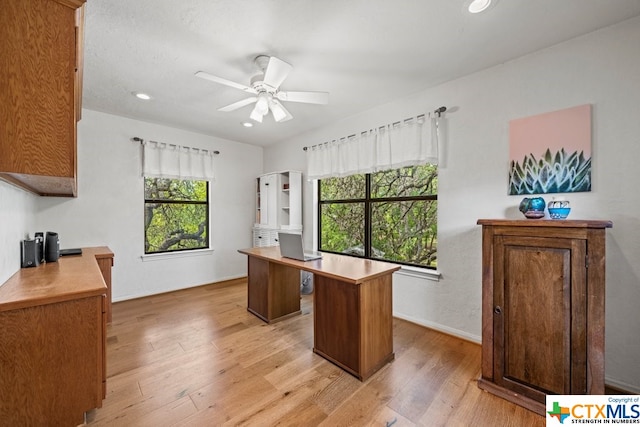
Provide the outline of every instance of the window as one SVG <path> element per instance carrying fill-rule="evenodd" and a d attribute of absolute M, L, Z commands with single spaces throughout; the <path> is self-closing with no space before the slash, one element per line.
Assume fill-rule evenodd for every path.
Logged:
<path fill-rule="evenodd" d="M 208 182 L 204 181 L 157 178 L 145 178 L 145 254 L 172 252 L 184 250 L 203 249 L 209 248 L 209 205 Z"/>
<path fill-rule="evenodd" d="M 435 269 L 437 264 L 437 166 L 428 164 L 369 174 L 364 174 L 318 180 L 318 209 L 319 249 L 328 252 L 347 254 L 355 256 Z"/>

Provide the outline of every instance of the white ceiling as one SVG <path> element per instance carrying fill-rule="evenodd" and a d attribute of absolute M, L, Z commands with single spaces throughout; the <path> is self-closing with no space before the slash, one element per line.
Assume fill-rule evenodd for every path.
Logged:
<path fill-rule="evenodd" d="M 266 146 L 376 106 L 630 18 L 640 14 L 640 0 L 500 0 L 486 12 L 473 16 L 466 11 L 464 0 L 88 0 L 86 7 L 83 107 L 256 145 Z M 251 113 L 251 105 L 230 113 L 218 112 L 218 108 L 247 97 L 243 91 L 194 77 L 194 72 L 201 70 L 246 85 L 256 70 L 252 59 L 259 54 L 275 56 L 293 65 L 293 69 L 280 89 L 291 91 L 302 90 L 331 92 L 329 105 L 314 105 L 284 102 L 294 119 L 276 124 L 271 116 L 248 130 L 240 125 Z M 154 97 L 150 102 L 141 101 L 130 94 L 135 91 L 145 92 Z"/>

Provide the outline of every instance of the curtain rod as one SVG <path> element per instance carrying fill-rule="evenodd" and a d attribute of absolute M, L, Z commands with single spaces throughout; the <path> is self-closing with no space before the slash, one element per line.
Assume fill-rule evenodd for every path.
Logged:
<path fill-rule="evenodd" d="M 443 113 L 447 110 L 447 106 L 442 106 L 433 111 L 433 113 L 438 117 L 440 117 L 442 113 Z M 414 118 L 408 118 L 404 120 L 392 123 L 392 125 L 395 125 L 404 122 L 412 120 Z M 307 146 L 303 147 L 303 151 L 307 151 L 309 147 L 310 148 L 317 146 L 317 145 L 326 144 L 326 141 L 325 143 L 317 144 L 311 146 Z M 421 114 L 415 117 L 417 117 L 417 118 L 426 116 L 424 115 L 426 114 Z M 351 137 L 352 136 L 356 136 L 354 135 L 356 134 L 347 136 L 347 138 Z"/>
<path fill-rule="evenodd" d="M 138 137 L 132 137 L 131 140 L 135 142 L 144 143 L 144 141 L 142 138 Z M 210 151 L 215 155 L 221 154 L 220 153 L 220 151 L 216 150 L 212 151 L 207 149 L 199 149 L 198 147 L 198 150 L 206 151 Z M 166 144 L 168 145 L 172 145 L 177 146 L 177 144 Z M 156 141 L 152 141 L 150 142 L 154 142 Z M 192 147 L 188 147 L 186 148 L 190 148 Z"/>

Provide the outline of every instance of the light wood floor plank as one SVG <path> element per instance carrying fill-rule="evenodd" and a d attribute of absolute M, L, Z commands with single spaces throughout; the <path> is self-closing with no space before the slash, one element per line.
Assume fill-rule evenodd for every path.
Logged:
<path fill-rule="evenodd" d="M 214 426 L 218 425 L 265 426 L 475 426 L 544 426 L 544 418 L 479 389 L 476 384 L 480 371 L 480 346 L 395 318 L 393 328 L 395 359 L 366 381 L 361 382 L 313 352 L 313 295 L 303 295 L 301 301 L 302 315 L 268 325 L 246 311 L 247 295 L 247 280 L 235 280 L 113 304 L 113 323 L 108 326 L 107 353 L 107 396 L 102 407 L 88 414 L 88 426 Z"/>

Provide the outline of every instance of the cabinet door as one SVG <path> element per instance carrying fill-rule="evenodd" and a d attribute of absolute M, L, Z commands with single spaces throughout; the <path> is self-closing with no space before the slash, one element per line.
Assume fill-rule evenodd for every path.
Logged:
<path fill-rule="evenodd" d="M 269 174 L 260 177 L 260 225 L 276 228 L 277 224 L 277 194 L 278 186 L 276 174 Z"/>
<path fill-rule="evenodd" d="M 76 195 L 76 119 L 80 106 L 75 103 L 81 96 L 81 40 L 82 0 L 57 1 L 22 0 L 15 2 L 3 2 L 0 18 L 0 55 L 3 59 L 3 71 L 0 77 L 0 120 L 3 124 L 0 129 L 0 176 L 11 182 L 38 194 L 59 195 Z"/>
<path fill-rule="evenodd" d="M 269 187 L 268 176 L 261 176 L 259 179 L 259 190 L 260 194 L 259 199 L 259 208 L 260 212 L 259 225 L 268 225 L 268 214 L 269 200 L 268 193 Z"/>
<path fill-rule="evenodd" d="M 494 281 L 494 368 L 496 384 L 544 404 L 546 394 L 581 394 L 586 392 L 586 241 L 577 239 L 501 236 L 495 236 Z"/>

